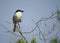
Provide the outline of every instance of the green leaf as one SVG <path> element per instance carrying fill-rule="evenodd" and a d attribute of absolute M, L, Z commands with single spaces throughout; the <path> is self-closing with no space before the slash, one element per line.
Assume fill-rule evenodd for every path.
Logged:
<path fill-rule="evenodd" d="M 57 19 L 60 20 L 60 10 L 57 10 Z"/>
<path fill-rule="evenodd" d="M 60 16 L 60 10 L 57 10 L 57 14 L 59 14 Z"/>
<path fill-rule="evenodd" d="M 15 42 L 18 43 L 26 43 L 26 41 L 25 40 L 21 38 L 22 39 L 19 39 Z"/>
<path fill-rule="evenodd" d="M 57 40 L 59 39 L 56 38 L 52 38 L 54 39 L 51 39 L 50 43 L 57 43 L 58 41 Z"/>
<path fill-rule="evenodd" d="M 31 43 L 37 43 L 36 40 L 36 38 L 32 38 Z"/>

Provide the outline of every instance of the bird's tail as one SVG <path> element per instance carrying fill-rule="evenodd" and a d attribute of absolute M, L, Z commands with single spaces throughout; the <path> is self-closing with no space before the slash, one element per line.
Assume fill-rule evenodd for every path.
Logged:
<path fill-rule="evenodd" d="M 16 30 L 16 24 L 14 24 L 14 27 L 13 32 L 17 31 Z"/>

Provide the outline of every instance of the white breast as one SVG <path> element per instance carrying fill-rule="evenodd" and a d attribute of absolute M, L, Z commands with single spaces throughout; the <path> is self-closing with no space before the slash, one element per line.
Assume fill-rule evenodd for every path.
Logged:
<path fill-rule="evenodd" d="M 22 12 L 18 12 L 14 15 L 19 19 L 22 17 Z"/>

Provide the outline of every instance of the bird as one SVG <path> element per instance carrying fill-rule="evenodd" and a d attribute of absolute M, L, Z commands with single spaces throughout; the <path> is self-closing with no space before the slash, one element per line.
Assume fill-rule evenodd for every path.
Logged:
<path fill-rule="evenodd" d="M 16 10 L 13 16 L 13 23 L 14 25 L 13 32 L 17 31 L 16 30 L 16 24 L 20 24 L 18 23 L 23 21 L 20 19 L 22 18 L 22 14 L 24 11 L 20 9 L 19 9 L 17 10 Z"/>

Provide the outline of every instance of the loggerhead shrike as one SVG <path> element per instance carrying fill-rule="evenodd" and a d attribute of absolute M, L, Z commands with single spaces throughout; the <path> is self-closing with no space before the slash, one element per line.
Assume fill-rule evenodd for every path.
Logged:
<path fill-rule="evenodd" d="M 15 33 L 16 29 L 16 25 L 18 22 L 18 25 L 20 21 L 21 22 L 22 13 L 25 11 L 22 10 L 16 10 L 13 16 L 13 20 L 14 28 L 13 30 Z"/>

